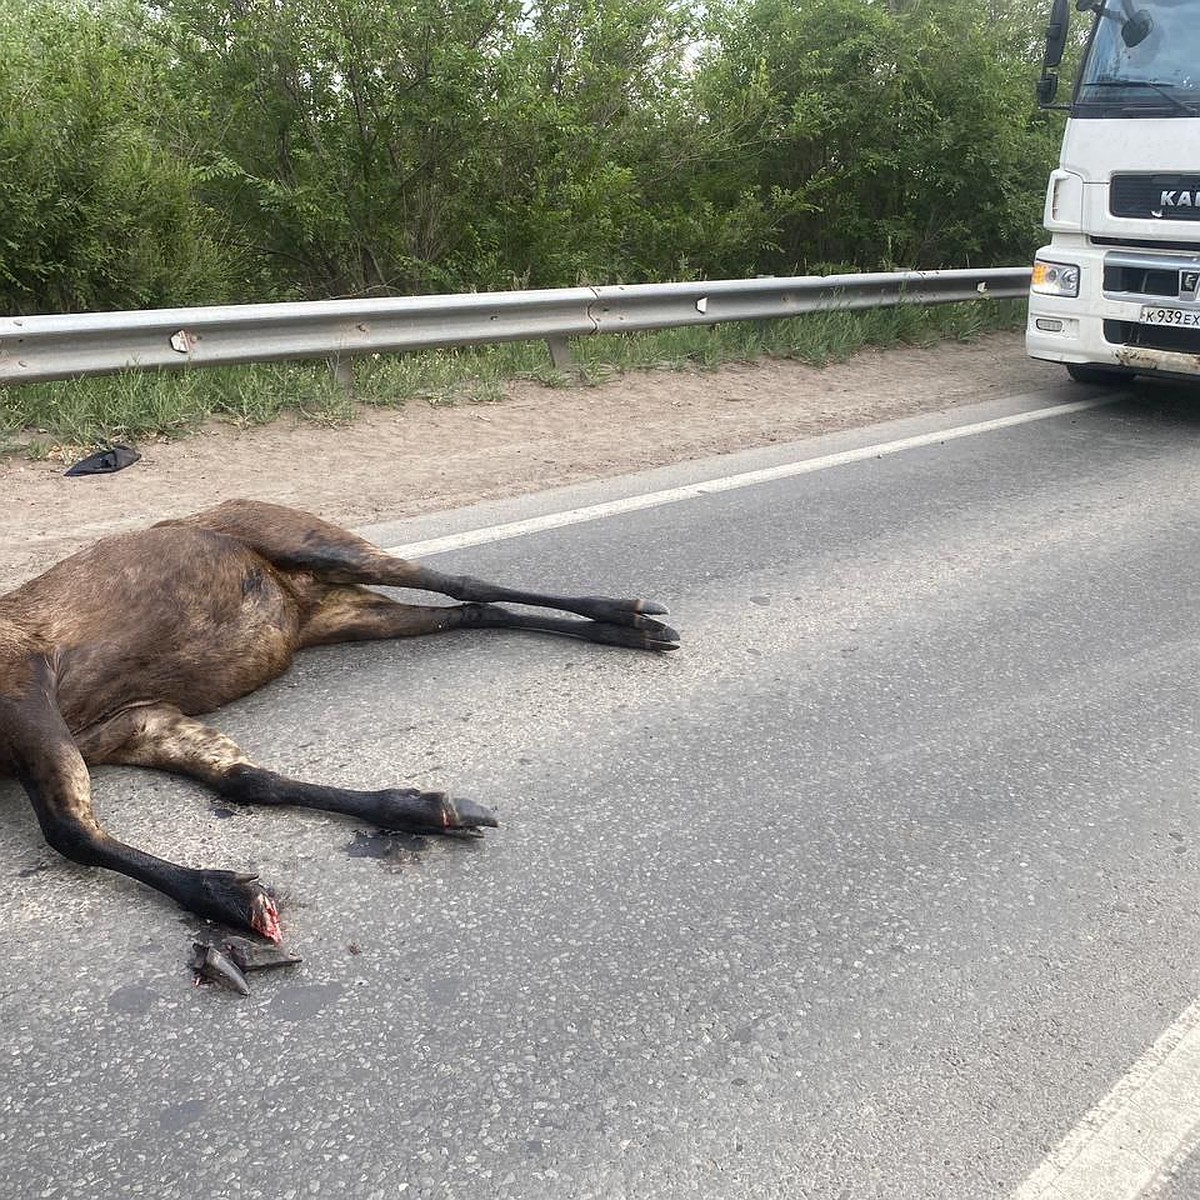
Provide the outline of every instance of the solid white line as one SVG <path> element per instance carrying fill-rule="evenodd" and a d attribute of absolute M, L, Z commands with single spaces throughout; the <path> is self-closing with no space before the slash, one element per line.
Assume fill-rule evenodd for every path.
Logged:
<path fill-rule="evenodd" d="M 1010 1200 L 1145 1200 L 1159 1192 L 1200 1142 L 1200 1000 L 1191 1004 L 1117 1084 L 1052 1151 L 1043 1164 L 1011 1195 Z"/>
<path fill-rule="evenodd" d="M 809 473 L 1014 426 L 1079 412 L 1113 402 L 1115 396 L 1105 395 L 1097 398 L 1059 404 L 1047 408 L 1024 411 L 998 418 L 753 471 L 546 515 L 389 548 L 385 552 L 401 558 L 418 558 L 558 528 Z"/>

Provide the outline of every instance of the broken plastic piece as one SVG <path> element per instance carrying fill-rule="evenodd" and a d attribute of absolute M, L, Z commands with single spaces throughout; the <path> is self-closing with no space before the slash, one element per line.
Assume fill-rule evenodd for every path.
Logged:
<path fill-rule="evenodd" d="M 141 457 L 140 453 L 127 445 L 116 444 L 89 455 L 69 468 L 64 474 L 68 476 L 77 476 L 110 473 L 118 471 L 138 461 Z"/>

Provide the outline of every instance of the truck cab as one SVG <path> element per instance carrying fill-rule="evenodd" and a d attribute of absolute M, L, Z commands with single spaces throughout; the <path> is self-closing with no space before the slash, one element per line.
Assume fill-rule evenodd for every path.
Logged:
<path fill-rule="evenodd" d="M 1050 176 L 1043 220 L 1051 240 L 1037 252 L 1032 275 L 1025 346 L 1032 357 L 1063 363 L 1073 378 L 1086 382 L 1114 382 L 1135 374 L 1155 374 L 1200 379 L 1200 0 L 1078 0 L 1077 8 L 1092 17 L 1069 105 L 1054 105 L 1058 67 L 1068 40 L 1067 0 L 1055 0 L 1047 35 L 1046 69 L 1038 88 L 1043 105 L 1068 110 L 1059 166 Z"/>

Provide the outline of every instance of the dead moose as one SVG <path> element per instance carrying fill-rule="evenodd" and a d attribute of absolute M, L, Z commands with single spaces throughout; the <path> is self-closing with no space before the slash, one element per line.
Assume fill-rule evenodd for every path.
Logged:
<path fill-rule="evenodd" d="M 0 775 L 16 776 L 30 797 L 47 843 L 71 860 L 117 871 L 149 885 L 201 916 L 280 940 L 276 904 L 252 874 L 184 867 L 120 842 L 104 831 L 92 811 L 88 765 L 131 764 L 195 777 L 237 804 L 294 805 L 343 813 L 386 830 L 476 836 L 497 820 L 481 805 L 411 788 L 357 791 L 296 781 L 253 764 L 230 739 L 195 718 L 260 687 L 286 670 L 298 648 L 346 641 L 414 636 L 458 629 L 501 628 L 554 632 L 605 644 L 659 651 L 676 649 L 679 635 L 655 618 L 667 610 L 642 600 L 554 596 L 505 588 L 392 557 L 352 534 L 294 509 L 245 500 L 228 502 L 198 515 L 103 539 L 0 599 Z M 429 606 L 404 604 L 371 590 L 371 584 L 441 593 L 464 603 Z M 585 619 L 509 611 L 497 601 L 562 610 Z"/>

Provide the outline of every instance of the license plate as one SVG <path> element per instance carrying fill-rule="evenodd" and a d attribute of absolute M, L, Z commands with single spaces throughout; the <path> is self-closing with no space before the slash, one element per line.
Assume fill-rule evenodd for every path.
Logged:
<path fill-rule="evenodd" d="M 1144 324 L 1163 326 L 1172 326 L 1188 328 L 1200 328 L 1200 310 L 1193 310 L 1167 307 L 1143 306 L 1141 311 L 1140 322 Z"/>

